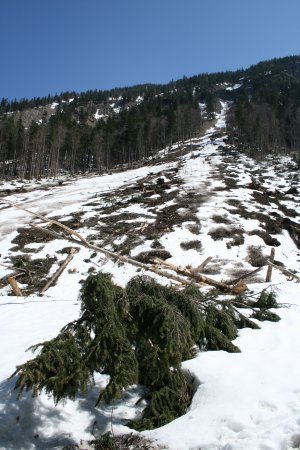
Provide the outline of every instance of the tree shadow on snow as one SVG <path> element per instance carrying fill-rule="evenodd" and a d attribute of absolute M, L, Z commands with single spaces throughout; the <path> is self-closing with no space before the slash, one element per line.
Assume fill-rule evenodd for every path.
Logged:
<path fill-rule="evenodd" d="M 53 400 L 44 394 L 37 398 L 32 398 L 32 392 L 24 392 L 18 401 L 17 393 L 14 389 L 16 379 L 0 382 L 0 449 L 11 450 L 43 450 L 55 448 L 62 448 L 76 443 L 70 432 L 63 432 L 65 422 L 67 429 L 76 430 L 72 420 L 77 424 L 82 424 L 82 429 L 77 429 L 78 434 L 89 435 L 91 439 L 120 425 L 124 426 L 129 419 L 132 419 L 143 410 L 141 404 L 138 408 L 135 404 L 141 393 L 141 388 L 136 386 L 130 388 L 125 392 L 122 400 L 114 401 L 110 404 L 102 404 L 95 408 L 95 404 L 99 394 L 99 385 L 90 389 L 85 398 L 79 397 L 74 402 L 67 400 L 76 408 L 66 409 L 66 415 L 63 410 L 63 404 L 55 407 Z"/>
<path fill-rule="evenodd" d="M 10 450 L 49 449 L 59 447 L 75 443 L 69 434 L 63 433 L 56 433 L 49 437 L 43 436 L 40 430 L 46 428 L 49 422 L 49 428 L 53 429 L 64 421 L 61 411 L 53 406 L 46 405 L 38 398 L 32 398 L 31 392 L 24 392 L 18 401 L 16 397 L 16 391 L 14 391 L 15 380 L 0 382 L 0 449 Z"/>
<path fill-rule="evenodd" d="M 91 438 L 98 436 L 108 431 L 114 432 L 114 427 L 126 426 L 127 422 L 139 416 L 144 406 L 142 402 L 139 406 L 136 405 L 137 401 L 142 395 L 142 388 L 138 386 L 132 386 L 125 391 L 122 399 L 113 401 L 109 404 L 102 402 L 96 407 L 94 407 L 99 395 L 99 389 L 95 388 L 89 390 L 85 399 L 81 399 L 78 406 L 83 411 L 88 412 L 91 416 L 91 420 L 89 425 L 85 430 L 85 432 L 91 434 Z"/>

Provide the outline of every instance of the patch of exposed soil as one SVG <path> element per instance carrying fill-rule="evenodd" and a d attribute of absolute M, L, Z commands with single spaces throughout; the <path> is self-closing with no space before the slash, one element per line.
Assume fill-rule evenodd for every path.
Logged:
<path fill-rule="evenodd" d="M 28 286 L 22 289 L 23 293 L 28 294 L 39 291 L 47 282 L 48 275 L 52 265 L 56 263 L 57 259 L 56 257 L 50 257 L 43 259 L 31 259 L 29 255 L 17 255 L 10 258 L 13 266 L 21 269 L 25 270 L 24 274 L 20 275 L 17 281 Z"/>
<path fill-rule="evenodd" d="M 16 247 L 14 247 L 13 251 L 23 250 L 24 252 L 24 246 L 28 244 L 35 243 L 46 243 L 51 241 L 55 238 L 43 232 L 36 228 L 30 228 L 20 228 L 17 230 L 18 234 L 12 241 L 13 244 L 16 244 Z M 58 226 L 57 229 L 58 231 Z"/>

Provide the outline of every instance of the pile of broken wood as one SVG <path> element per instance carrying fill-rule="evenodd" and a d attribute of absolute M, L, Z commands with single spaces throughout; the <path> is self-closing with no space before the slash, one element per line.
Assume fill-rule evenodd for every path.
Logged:
<path fill-rule="evenodd" d="M 152 264 L 145 264 L 127 256 L 116 253 L 88 242 L 85 238 L 75 231 L 58 221 L 50 219 L 46 217 L 23 208 L 15 204 L 10 204 L 10 206 L 21 210 L 37 218 L 42 220 L 49 225 L 55 225 L 61 229 L 63 233 L 58 233 L 43 226 L 35 224 L 31 224 L 31 226 L 57 239 L 66 239 L 74 244 L 83 246 L 103 254 L 107 257 L 114 260 L 133 265 L 147 271 L 172 280 L 182 285 L 193 285 L 198 287 L 202 287 L 208 285 L 218 289 L 223 292 L 238 294 L 243 293 L 247 288 L 245 280 L 260 271 L 264 267 L 259 267 L 235 279 L 226 281 L 218 281 L 212 278 L 206 276 L 201 273 L 213 257 L 209 257 L 201 264 L 196 268 L 184 267 L 177 266 L 157 258 L 153 259 Z M 300 278 L 292 272 L 274 263 L 275 250 L 272 247 L 270 258 L 266 263 L 267 268 L 266 282 L 270 282 L 273 268 L 278 270 L 291 279 L 295 279 L 299 283 Z M 41 295 L 56 281 L 66 268 L 73 258 L 76 252 L 76 248 L 71 248 L 68 256 L 51 278 L 40 291 Z M 22 292 L 15 279 L 22 274 L 25 269 L 20 269 L 5 265 L 4 266 L 15 271 L 10 275 L 5 277 L 7 282 L 10 286 L 14 295 L 18 296 L 22 296 Z"/>

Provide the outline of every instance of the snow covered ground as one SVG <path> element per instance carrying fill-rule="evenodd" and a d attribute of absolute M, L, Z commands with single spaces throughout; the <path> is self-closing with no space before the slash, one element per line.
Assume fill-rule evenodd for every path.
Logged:
<path fill-rule="evenodd" d="M 249 257 L 249 247 L 268 255 L 272 246 L 266 243 L 271 238 L 277 238 L 276 259 L 300 275 L 300 252 L 287 230 L 266 236 L 262 221 L 284 217 L 289 213 L 294 224 L 299 224 L 299 175 L 289 158 L 262 162 L 259 168 L 253 159 L 230 151 L 226 143 L 226 136 L 221 134 L 225 125 L 226 103 L 222 111 L 213 127 L 202 137 L 185 143 L 191 148 L 167 162 L 106 176 L 79 179 L 67 185 L 9 195 L 0 200 L 0 264 L 12 265 L 12 258 L 30 254 L 31 260 L 57 258 L 50 271 L 52 275 L 66 256 L 59 252 L 71 243 L 62 239 L 30 243 L 14 248 L 20 227 L 27 227 L 33 219 L 29 214 L 9 206 L 15 203 L 32 211 L 68 222 L 76 217 L 80 222 L 78 230 L 85 238 L 93 234 L 95 242 L 114 249 L 124 248 L 127 242 L 131 256 L 151 250 L 155 241 L 172 254 L 168 261 L 178 265 L 197 267 L 207 256 L 214 256 L 208 270 L 217 280 L 234 278 L 237 273 L 253 270 Z M 282 319 L 279 323 L 263 322 L 260 330 L 242 329 L 235 341 L 243 353 L 203 352 L 194 359 L 183 363 L 183 368 L 191 372 L 197 381 L 197 387 L 189 412 L 162 428 L 142 433 L 169 450 L 286 450 L 300 447 L 300 389 L 298 356 L 300 348 L 300 291 L 298 282 L 290 281 L 280 272 L 274 271 L 272 281 L 278 292 L 278 299 L 282 306 L 277 312 Z M 80 398 L 55 407 L 52 400 L 45 395 L 33 400 L 29 393 L 16 401 L 12 380 L 7 380 L 17 366 L 30 358 L 32 353 L 25 351 L 29 346 L 55 336 L 63 325 L 79 316 L 80 308 L 78 297 L 81 284 L 91 267 L 112 273 L 116 282 L 123 286 L 137 273 L 133 266 L 119 265 L 103 257 L 91 258 L 92 251 L 75 245 L 79 249 L 68 268 L 43 296 L 11 297 L 7 286 L 0 288 L 0 356 L 0 449 L 41 449 L 60 448 L 68 443 L 91 439 L 94 428 L 102 432 L 113 429 L 114 433 L 131 432 L 124 424 L 140 411 L 135 405 L 139 390 L 135 385 L 124 394 L 124 399 L 102 409 L 93 407 L 98 391 L 107 381 L 106 376 L 99 376 L 86 399 Z M 256 293 L 265 287 L 265 267 L 248 285 Z M 222 227 L 232 232 L 215 241 L 212 233 Z M 0 279 L 10 273 L 10 269 L 0 265 Z M 176 223 L 171 226 L 166 219 L 176 213 Z M 111 234 L 109 244 L 104 240 L 107 227 Z M 298 189 L 298 194 L 286 194 L 292 188 Z M 162 230 L 160 236 L 154 234 L 156 228 Z M 191 248 L 181 245 L 189 243 Z"/>
<path fill-rule="evenodd" d="M 277 323 L 267 322 L 260 323 L 261 330 L 244 329 L 239 331 L 239 336 L 234 342 L 243 353 L 209 352 L 200 353 L 197 358 L 184 363 L 183 367 L 194 375 L 198 381 L 199 385 L 188 414 L 157 430 L 143 433 L 148 437 L 155 438 L 172 449 L 247 450 L 277 450 L 300 448 L 300 390 L 299 379 L 300 363 L 298 357 L 300 350 L 300 312 L 299 285 L 292 283 L 280 284 L 278 292 L 281 301 L 293 305 L 279 310 L 281 321 Z M 262 289 L 260 285 L 255 287 Z"/>

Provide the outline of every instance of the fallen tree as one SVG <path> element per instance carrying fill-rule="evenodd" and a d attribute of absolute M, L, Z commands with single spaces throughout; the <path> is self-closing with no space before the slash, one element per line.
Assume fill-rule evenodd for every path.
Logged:
<path fill-rule="evenodd" d="M 244 327 L 259 328 L 256 322 L 238 312 L 235 303 L 259 315 L 258 319 L 277 320 L 274 313 L 267 314 L 269 308 L 276 308 L 276 301 L 272 292 L 267 294 L 263 292 L 256 301 L 236 296 L 230 300 L 218 301 L 216 293 L 208 292 L 204 293 L 192 286 L 179 291 L 160 285 L 148 277 L 137 277 L 131 280 L 124 289 L 114 284 L 110 275 L 101 273 L 87 278 L 81 290 L 81 315 L 79 319 L 66 325 L 54 339 L 36 345 L 30 348 L 38 353 L 34 358 L 17 367 L 12 377 L 17 376 L 15 387 L 19 393 L 30 390 L 35 397 L 44 390 L 53 396 L 55 403 L 68 399 L 75 399 L 78 394 L 86 395 L 87 391 L 93 385 L 94 373 L 102 373 L 110 376 L 108 385 L 100 391 L 96 405 L 122 397 L 124 391 L 129 385 L 138 383 L 144 386 L 144 397 L 147 401 L 141 420 L 132 422 L 131 426 L 139 430 L 161 426 L 186 412 L 193 394 L 193 380 L 181 371 L 181 361 L 195 357 L 196 350 L 222 350 L 230 352 L 239 352 L 238 348 L 230 341 L 237 337 L 238 329 Z"/>

